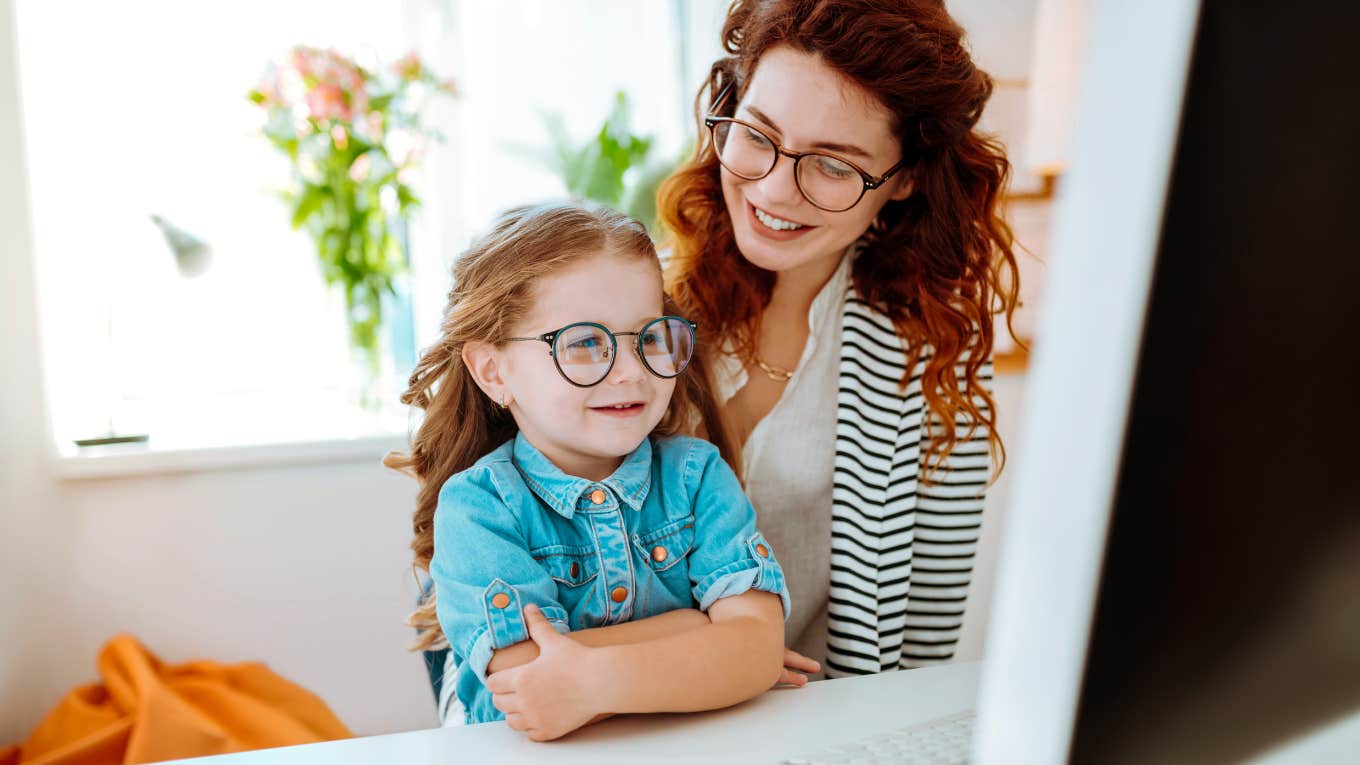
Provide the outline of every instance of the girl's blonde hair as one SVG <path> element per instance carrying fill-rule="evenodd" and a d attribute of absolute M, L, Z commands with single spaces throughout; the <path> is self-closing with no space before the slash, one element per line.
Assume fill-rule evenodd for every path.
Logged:
<path fill-rule="evenodd" d="M 420 483 L 413 520 L 414 567 L 428 571 L 434 549 L 433 520 L 441 487 L 452 475 L 467 468 L 516 434 L 517 427 L 509 412 L 500 408 L 481 391 L 461 358 L 466 343 L 474 341 L 501 343 L 532 307 L 536 281 L 581 259 L 601 252 L 634 256 L 660 264 L 652 241 L 642 224 L 607 208 L 570 203 L 557 203 L 515 208 L 503 214 L 484 237 L 473 243 L 454 265 L 453 284 L 443 316 L 439 341 L 422 352 L 400 401 L 425 411 L 407 453 L 390 452 L 383 460 L 384 465 L 415 477 Z M 700 422 L 709 438 L 734 467 L 737 453 L 724 427 L 704 362 L 698 353 L 679 379 L 667 411 L 653 433 L 667 435 L 692 431 Z M 419 632 L 413 651 L 445 645 L 431 592 L 408 620 Z M 665 312 L 675 310 L 667 298 Z"/>

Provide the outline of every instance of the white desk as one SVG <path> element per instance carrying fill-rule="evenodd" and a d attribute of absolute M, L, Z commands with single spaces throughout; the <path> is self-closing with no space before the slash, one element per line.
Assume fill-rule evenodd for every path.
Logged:
<path fill-rule="evenodd" d="M 706 713 L 623 716 L 609 719 L 552 742 L 534 743 L 501 722 L 421 731 L 181 761 L 202 765 L 356 765 L 372 763 L 452 765 L 456 763 L 586 763 L 701 762 L 707 765 L 775 763 L 783 758 L 809 754 L 826 745 L 845 742 L 971 709 L 976 696 L 981 663 L 968 663 L 816 682 L 800 689 L 777 689 L 735 707 Z"/>

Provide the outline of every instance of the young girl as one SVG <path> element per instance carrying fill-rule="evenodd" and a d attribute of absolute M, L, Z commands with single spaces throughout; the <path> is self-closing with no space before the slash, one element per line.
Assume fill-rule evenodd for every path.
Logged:
<path fill-rule="evenodd" d="M 513 209 L 458 261 L 439 342 L 423 354 L 402 401 L 426 410 L 409 455 L 389 456 L 388 465 L 415 473 L 421 484 L 414 521 L 416 564 L 431 573 L 435 596 L 413 615 L 424 647 L 448 644 L 458 669 L 444 681 L 452 685 L 469 723 L 503 719 L 535 740 L 554 739 L 603 715 L 626 712 L 693 711 L 731 705 L 759 694 L 778 680 L 806 681 L 784 670 L 783 627 L 790 601 L 775 553 L 756 528 L 754 512 L 716 445 L 676 434 L 682 426 L 718 416 L 700 368 L 690 369 L 696 342 L 695 325 L 666 311 L 657 255 L 644 227 L 614 212 L 561 204 Z M 726 448 L 720 425 L 708 428 Z"/>

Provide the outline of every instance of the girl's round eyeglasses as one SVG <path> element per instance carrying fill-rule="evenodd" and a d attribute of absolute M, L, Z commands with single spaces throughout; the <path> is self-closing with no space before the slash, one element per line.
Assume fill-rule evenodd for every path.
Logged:
<path fill-rule="evenodd" d="M 676 377 L 687 368 L 695 349 L 697 324 L 681 317 L 665 316 L 649 321 L 639 332 L 614 332 L 596 322 L 577 322 L 534 337 L 511 337 L 507 341 L 540 341 L 548 344 L 557 369 L 564 379 L 578 387 L 591 387 L 600 383 L 608 376 L 617 358 L 619 336 L 635 336 L 635 350 L 643 364 L 651 374 L 664 379 Z"/>

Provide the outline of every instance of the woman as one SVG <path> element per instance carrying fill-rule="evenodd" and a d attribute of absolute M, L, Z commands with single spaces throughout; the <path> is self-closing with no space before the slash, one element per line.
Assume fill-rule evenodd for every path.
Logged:
<path fill-rule="evenodd" d="M 726 430 L 742 447 L 742 471 L 761 526 L 780 555 L 794 601 L 785 641 L 796 652 L 821 662 L 829 676 L 875 672 L 951 659 L 961 626 L 992 454 L 1005 464 L 989 392 L 994 312 L 1013 313 L 1018 285 L 1011 233 L 996 209 L 1010 167 L 999 144 L 975 131 L 993 84 L 969 59 L 961 30 L 939 3 L 926 0 L 737 0 L 722 30 L 727 57 L 716 62 L 698 97 L 700 140 L 694 158 L 666 181 L 659 195 L 660 214 L 672 237 L 666 287 L 683 314 L 697 320 L 716 375 Z M 813 665 L 785 656 L 790 668 L 809 670 Z"/>

